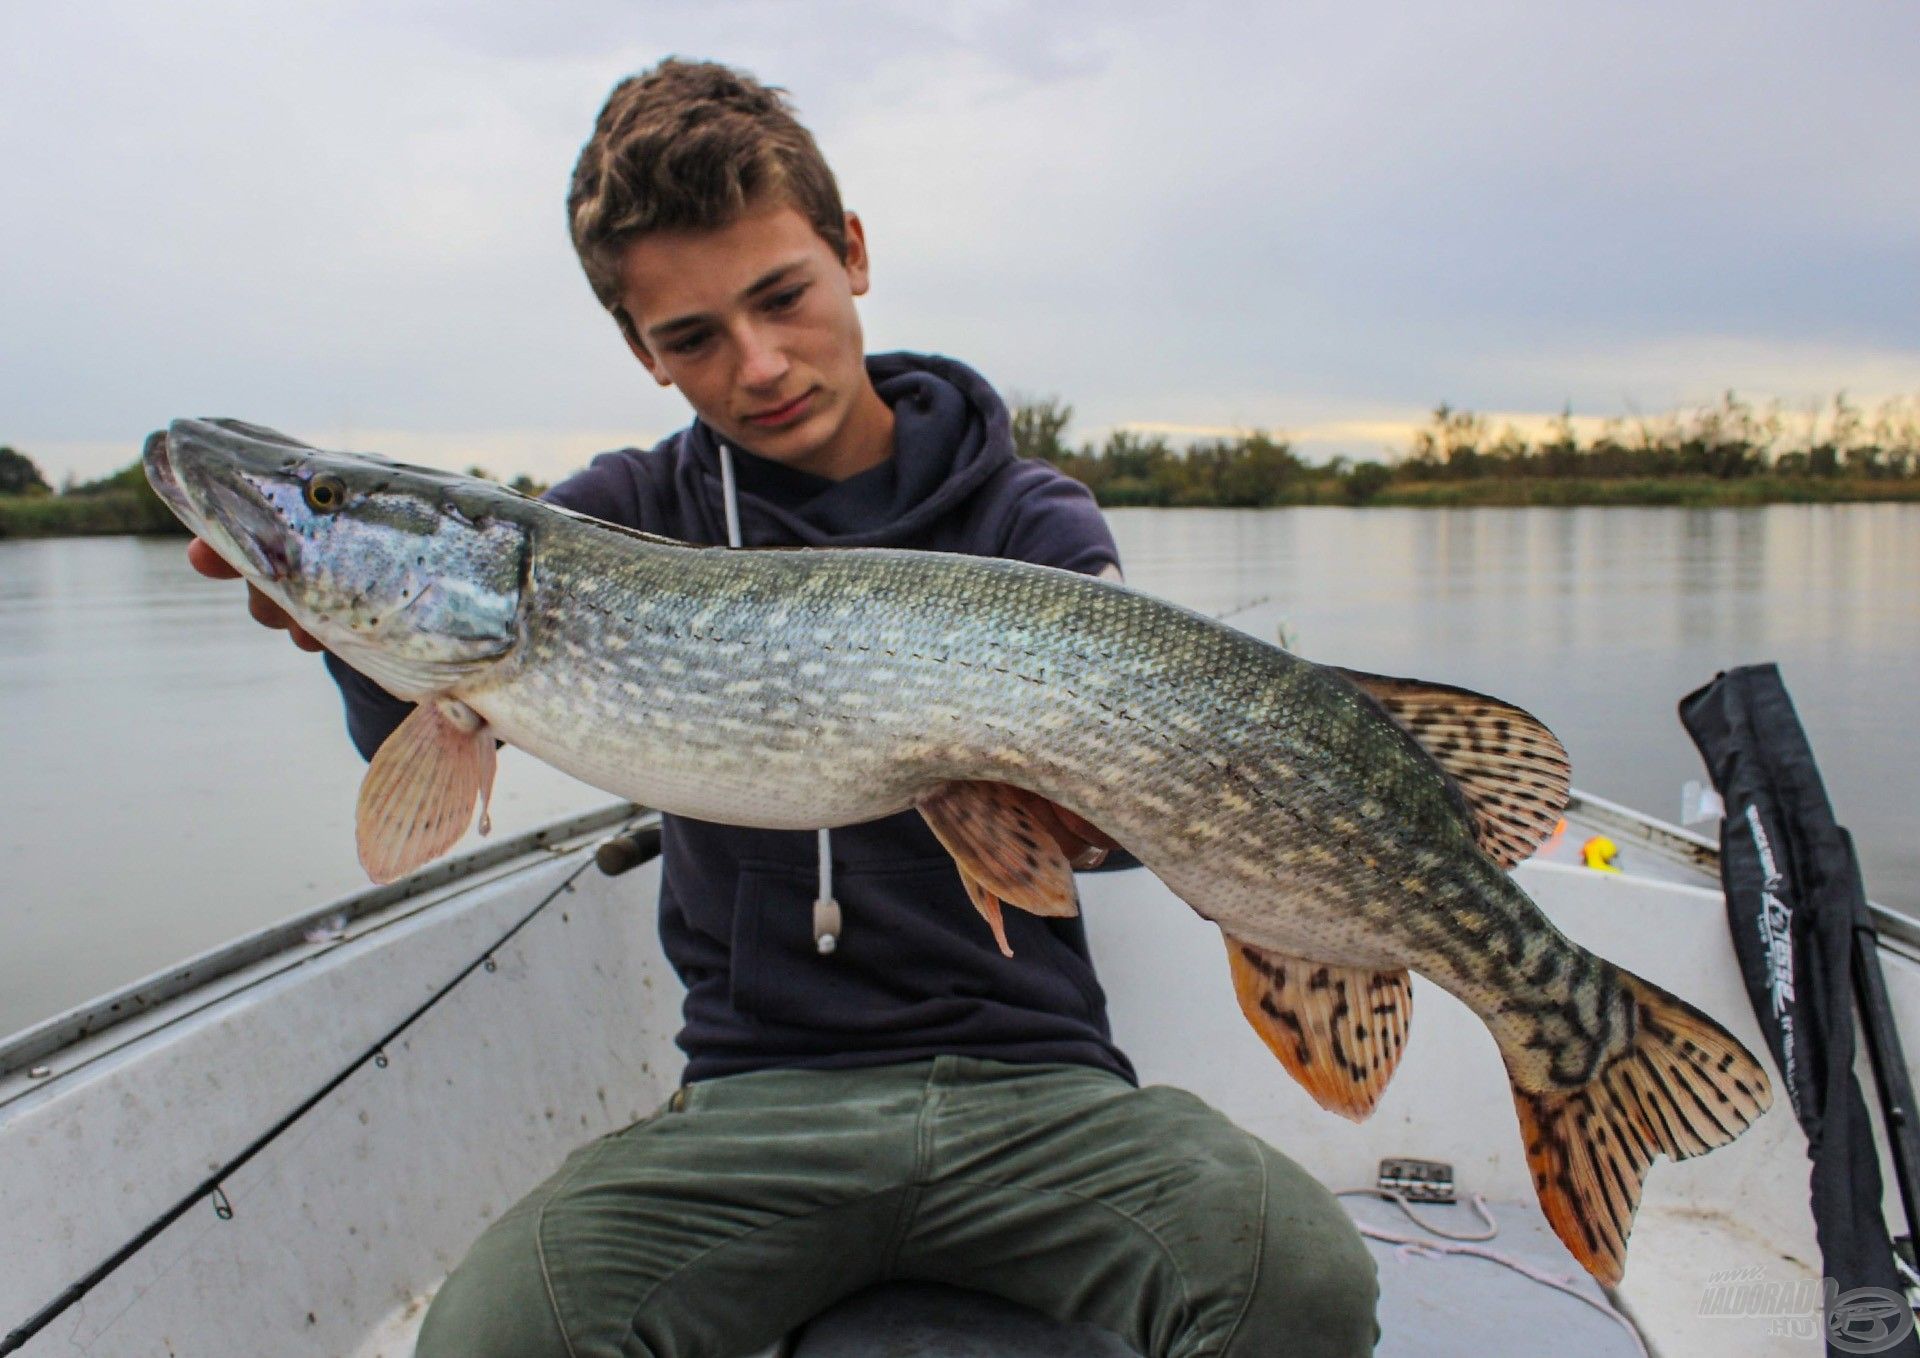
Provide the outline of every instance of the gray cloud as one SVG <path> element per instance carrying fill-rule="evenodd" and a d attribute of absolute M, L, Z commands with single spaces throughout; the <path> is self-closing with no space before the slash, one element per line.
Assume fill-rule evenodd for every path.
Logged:
<path fill-rule="evenodd" d="M 968 358 L 1005 387 L 1067 395 L 1086 430 L 1127 421 L 1298 426 L 1379 419 L 1446 400 L 1508 410 L 1656 408 L 1744 381 L 1796 402 L 1836 382 L 1872 393 L 1920 389 L 1920 339 L 1911 309 L 1920 279 L 1920 158 L 1911 141 L 1920 23 L 1910 6 L 1847 4 L 1336 6 L 1013 4 L 449 4 L 433 8 L 108 3 L 0 12 L 0 155 L 10 187 L 0 218 L 0 435 L 60 471 L 98 472 L 128 459 L 144 429 L 182 412 L 238 413 L 320 438 L 383 438 L 447 461 L 480 447 L 492 465 L 556 471 L 599 437 L 645 441 L 682 421 L 683 406 L 642 379 L 588 293 L 567 247 L 560 203 L 572 158 L 610 84 L 670 51 L 729 59 L 791 89 L 868 223 L 878 267 L 867 323 L 874 344 L 937 348 Z"/>

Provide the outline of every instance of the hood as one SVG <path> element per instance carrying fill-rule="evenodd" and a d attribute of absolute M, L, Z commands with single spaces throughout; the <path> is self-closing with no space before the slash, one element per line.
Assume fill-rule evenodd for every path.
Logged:
<path fill-rule="evenodd" d="M 867 368 L 878 392 L 895 412 L 895 454 L 877 467 L 838 482 L 762 459 L 737 447 L 732 448 L 743 545 L 892 546 L 907 544 L 969 497 L 1014 457 L 1009 413 L 1003 401 L 982 376 L 960 362 L 943 356 L 893 353 L 867 357 Z M 687 500 L 707 523 L 710 540 L 727 541 L 718 437 L 699 420 L 684 435 L 675 476 Z"/>

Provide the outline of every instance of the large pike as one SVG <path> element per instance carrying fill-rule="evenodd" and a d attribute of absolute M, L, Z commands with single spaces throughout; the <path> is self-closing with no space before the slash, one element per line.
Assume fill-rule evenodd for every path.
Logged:
<path fill-rule="evenodd" d="M 1237 998 L 1254 1029 L 1322 1105 L 1358 1120 L 1371 1112 L 1406 1041 L 1414 969 L 1464 1001 L 1490 1028 L 1505 1061 L 1544 1212 L 1570 1250 L 1603 1281 L 1621 1277 L 1627 1233 L 1653 1153 L 1689 1157 L 1730 1141 L 1770 1104 L 1768 1077 L 1741 1045 L 1705 1014 L 1561 936 L 1507 874 L 1552 827 L 1568 793 L 1565 753 L 1545 727 L 1516 707 L 1456 688 L 1324 668 L 1202 616 L 1113 583 L 1011 561 L 889 550 L 734 550 L 692 547 L 580 517 L 477 480 L 317 449 L 239 422 L 185 420 L 147 443 L 147 477 L 184 522 L 342 659 L 417 707 L 372 760 L 359 802 L 361 858 L 374 878 L 388 881 L 452 847 L 491 788 L 496 737 L 606 790 L 673 813 L 758 827 L 803 829 L 860 822 L 919 807 L 999 938 L 1002 902 L 1045 915 L 1076 910 L 1071 864 L 1121 844 L 1225 935 Z"/>

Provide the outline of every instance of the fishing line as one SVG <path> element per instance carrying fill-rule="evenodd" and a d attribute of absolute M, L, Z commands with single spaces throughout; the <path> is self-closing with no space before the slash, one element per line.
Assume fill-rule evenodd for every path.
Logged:
<path fill-rule="evenodd" d="M 1235 605 L 1223 611 L 1211 614 L 1212 618 L 1217 621 L 1223 621 L 1231 618 L 1267 603 L 1273 602 L 1273 594 L 1263 594 Z"/>
<path fill-rule="evenodd" d="M 225 1200 L 223 1181 L 241 1169 L 369 1062 L 382 1069 L 389 1063 L 386 1049 L 476 970 L 495 970 L 495 953 L 529 924 L 559 895 L 573 890 L 573 882 L 596 861 L 590 854 L 489 946 L 372 1045 L 228 1162 L 219 1167 L 135 1236 L 0 1341 L 0 1356 L 15 1352 L 83 1298 L 186 1213 L 203 1198 L 216 1198 L 216 1207 Z M 643 861 L 659 853 L 659 829 L 651 827 L 651 837 Z M 221 1217 L 231 1216 L 231 1204 Z"/>
<path fill-rule="evenodd" d="M 89 1317 L 75 1316 L 66 1342 L 80 1352 L 88 1355 L 129 1314 L 184 1261 L 192 1257 L 206 1237 L 219 1230 L 238 1213 L 229 1200 L 227 1216 L 217 1213 L 201 1222 L 190 1238 L 180 1243 L 163 1262 L 157 1263 L 144 1283 L 130 1283 L 131 1293 L 121 1307 L 95 1324 L 84 1339 L 78 1336 Z M 243 1189 L 234 1189 L 232 1176 L 220 1191 L 230 1199 L 237 1192 L 243 1202 L 260 1194 L 284 1175 L 289 1164 L 312 1139 L 331 1125 L 328 1118 L 337 1120 L 345 1109 L 337 1106 L 331 1114 L 308 1118 L 304 1135 L 278 1143 L 278 1154 L 263 1159 L 260 1175 Z"/>

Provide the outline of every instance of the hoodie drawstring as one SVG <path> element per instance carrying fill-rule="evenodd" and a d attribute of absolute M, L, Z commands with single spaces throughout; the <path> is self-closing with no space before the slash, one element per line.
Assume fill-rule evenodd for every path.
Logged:
<path fill-rule="evenodd" d="M 832 872 L 830 830 L 823 828 L 818 830 L 818 895 L 813 910 L 814 937 L 817 951 L 823 956 L 835 952 L 842 927 L 842 911 L 832 892 Z"/>
<path fill-rule="evenodd" d="M 722 442 L 718 444 L 723 494 L 723 506 L 728 544 L 729 548 L 740 548 L 743 544 L 738 509 L 734 466 L 730 447 Z"/>
<path fill-rule="evenodd" d="M 832 893 L 832 867 L 830 830 L 823 828 L 817 831 L 818 895 L 813 907 L 813 930 L 816 949 L 822 955 L 830 955 L 836 950 L 843 923 L 841 908 Z M 740 526 L 734 468 L 730 446 L 717 440 L 721 473 L 724 513 L 729 548 L 740 548 L 743 544 Z"/>

